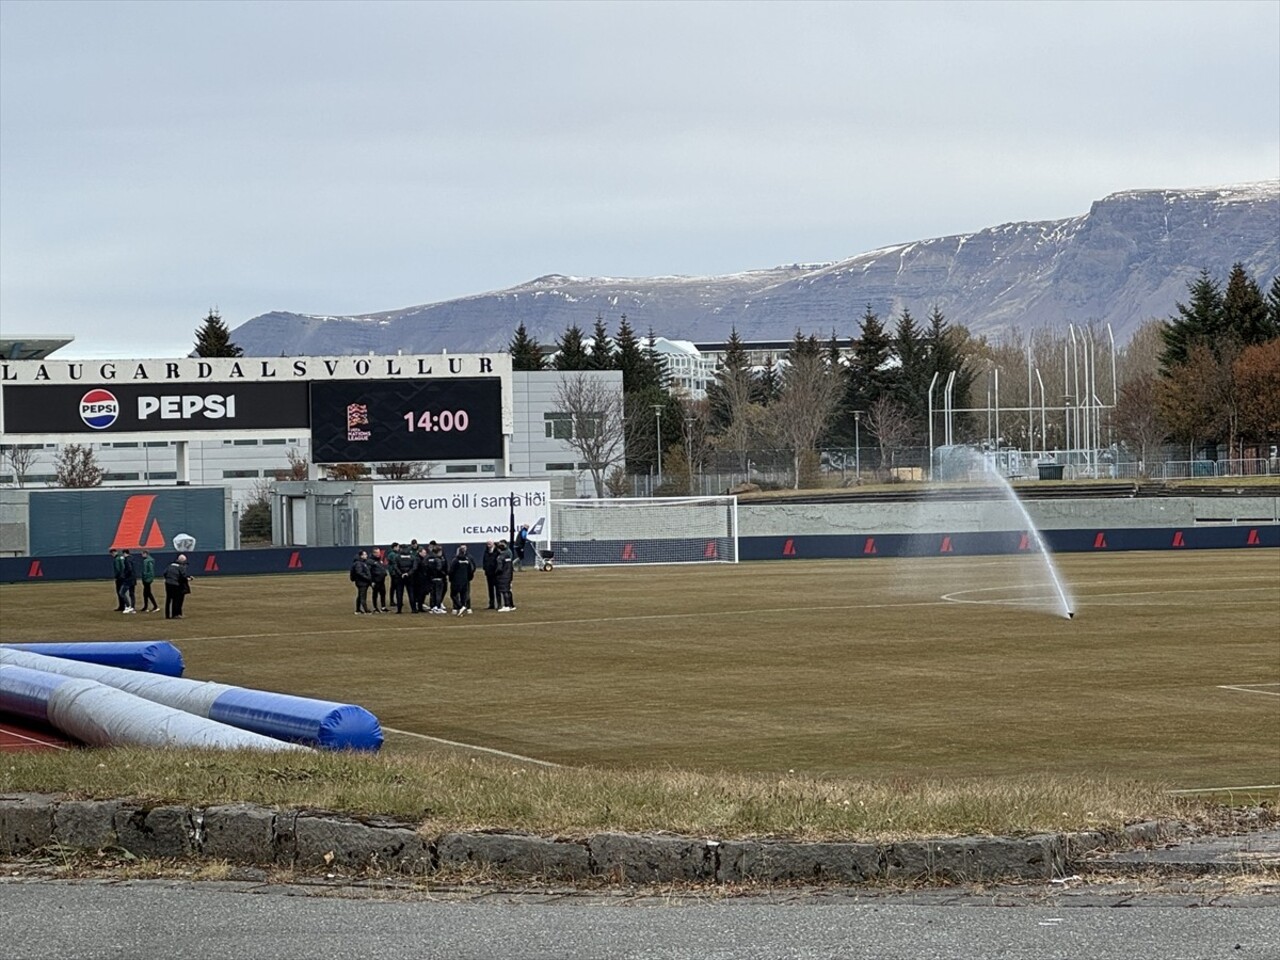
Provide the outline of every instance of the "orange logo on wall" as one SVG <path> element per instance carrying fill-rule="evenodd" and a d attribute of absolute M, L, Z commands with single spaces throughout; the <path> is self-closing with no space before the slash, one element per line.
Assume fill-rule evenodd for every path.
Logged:
<path fill-rule="evenodd" d="M 133 495 L 128 498 L 122 510 L 115 535 L 110 548 L 135 548 L 144 547 L 148 549 L 163 548 L 166 543 L 157 519 L 151 517 L 151 507 L 157 495 Z M 146 522 L 151 520 L 149 530 Z"/>

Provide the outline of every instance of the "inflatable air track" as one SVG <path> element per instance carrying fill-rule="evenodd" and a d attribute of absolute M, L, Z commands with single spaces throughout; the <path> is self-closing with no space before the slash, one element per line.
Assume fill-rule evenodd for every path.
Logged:
<path fill-rule="evenodd" d="M 182 676 L 184 669 L 183 657 L 177 647 L 168 641 L 100 641 L 96 642 L 60 642 L 4 644 L 0 646 L 48 656 L 176 677 Z"/>

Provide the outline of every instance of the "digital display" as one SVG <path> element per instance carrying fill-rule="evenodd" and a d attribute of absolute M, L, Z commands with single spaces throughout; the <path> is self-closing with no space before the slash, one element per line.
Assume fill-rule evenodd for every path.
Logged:
<path fill-rule="evenodd" d="M 327 381 L 311 383 L 311 457 L 315 463 L 495 460 L 503 457 L 501 381 L 495 377 L 368 381 Z"/>

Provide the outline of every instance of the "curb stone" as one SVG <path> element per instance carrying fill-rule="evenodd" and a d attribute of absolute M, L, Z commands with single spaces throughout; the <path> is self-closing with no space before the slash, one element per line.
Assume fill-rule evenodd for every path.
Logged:
<path fill-rule="evenodd" d="M 116 846 L 143 858 L 215 858 L 241 864 L 309 868 L 334 867 L 413 876 L 462 866 L 482 868 L 513 877 L 577 880 L 595 877 L 626 883 L 678 883 L 804 882 L 855 885 L 884 879 L 902 882 L 1001 880 L 1050 880 L 1092 863 L 1116 861 L 1116 854 L 1105 853 L 1199 835 L 1195 827 L 1172 821 L 1136 823 L 1114 834 L 1092 831 L 1024 837 L 968 837 L 880 843 L 749 840 L 720 841 L 673 836 L 604 832 L 579 841 L 512 833 L 449 832 L 434 838 L 422 836 L 414 825 L 379 817 L 359 819 L 323 811 L 278 810 L 242 803 L 196 808 L 172 805 L 145 806 L 120 800 L 82 801 L 41 794 L 0 794 L 0 855 L 26 855 L 53 844 L 94 851 Z"/>

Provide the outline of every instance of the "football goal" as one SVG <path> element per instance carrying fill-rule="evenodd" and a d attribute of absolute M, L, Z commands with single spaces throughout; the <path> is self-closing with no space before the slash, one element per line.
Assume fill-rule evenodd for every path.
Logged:
<path fill-rule="evenodd" d="M 551 547 L 556 565 L 678 564 L 683 563 L 738 562 L 737 499 L 733 496 L 709 497 L 557 500 L 551 501 Z"/>

